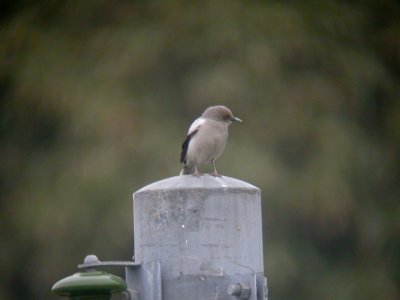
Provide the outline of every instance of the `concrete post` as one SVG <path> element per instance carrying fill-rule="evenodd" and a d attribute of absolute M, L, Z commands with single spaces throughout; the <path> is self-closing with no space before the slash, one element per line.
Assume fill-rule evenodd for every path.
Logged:
<path fill-rule="evenodd" d="M 129 288 L 138 291 L 140 299 L 154 300 L 197 299 L 246 299 L 261 300 L 266 298 L 266 290 L 263 269 L 263 250 L 260 189 L 240 180 L 227 177 L 215 177 L 207 175 L 198 177 L 187 175 L 173 177 L 153 183 L 139 190 L 133 195 L 134 217 L 134 247 L 135 261 L 141 264 L 144 271 L 139 278 L 134 269 L 127 268 L 126 280 Z M 139 282 L 144 276 L 149 281 L 146 286 Z M 158 288 L 154 289 L 154 284 L 160 280 Z"/>

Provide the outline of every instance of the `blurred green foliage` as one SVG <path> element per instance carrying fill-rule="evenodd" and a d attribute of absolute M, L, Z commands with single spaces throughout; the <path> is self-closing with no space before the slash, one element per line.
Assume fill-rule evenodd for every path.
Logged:
<path fill-rule="evenodd" d="M 396 0 L 310 1 L 93 1 L 18 0 L 0 2 L 0 267 L 0 299 L 53 299 L 49 293 L 51 285 L 57 280 L 73 273 L 86 254 L 95 253 L 102 259 L 130 259 L 133 254 L 131 194 L 148 183 L 178 174 L 180 146 L 190 122 L 210 104 L 226 104 L 244 121 L 243 126 L 231 126 L 229 146 L 217 164 L 221 173 L 250 182 L 261 188 L 263 196 L 265 271 L 269 277 L 270 299 L 400 299 L 400 263 L 400 5 Z"/>

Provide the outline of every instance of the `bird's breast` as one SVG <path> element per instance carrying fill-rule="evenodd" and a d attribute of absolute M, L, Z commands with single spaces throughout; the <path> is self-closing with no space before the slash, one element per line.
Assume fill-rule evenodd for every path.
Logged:
<path fill-rule="evenodd" d="M 228 136 L 228 126 L 225 124 L 219 124 L 219 122 L 210 122 L 204 123 L 202 126 L 191 140 L 189 145 L 188 150 L 187 156 L 189 160 L 194 160 L 200 164 L 204 163 L 208 163 L 216 159 L 221 155 L 225 148 Z"/>

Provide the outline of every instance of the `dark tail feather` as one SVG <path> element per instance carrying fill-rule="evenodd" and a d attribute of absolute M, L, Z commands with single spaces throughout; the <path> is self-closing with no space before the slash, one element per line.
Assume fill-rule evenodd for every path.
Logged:
<path fill-rule="evenodd" d="M 187 150 L 188 148 L 189 143 L 191 136 L 189 136 L 191 135 L 187 136 L 181 147 L 182 152 L 181 150 L 180 162 L 183 163 L 186 161 Z"/>
<path fill-rule="evenodd" d="M 180 162 L 185 164 L 184 165 L 184 166 L 180 173 L 180 175 L 194 174 L 195 172 L 195 165 L 192 163 L 188 163 L 187 158 L 187 153 L 190 141 L 192 137 L 196 134 L 198 130 L 196 130 L 191 133 L 191 134 L 187 136 L 181 147 L 182 151 L 181 150 Z"/>
<path fill-rule="evenodd" d="M 181 150 L 180 162 L 182 163 L 186 163 L 186 158 L 187 152 L 191 138 L 196 134 L 197 130 L 194 131 L 194 132 L 187 136 L 182 145 L 181 148 L 182 152 Z"/>

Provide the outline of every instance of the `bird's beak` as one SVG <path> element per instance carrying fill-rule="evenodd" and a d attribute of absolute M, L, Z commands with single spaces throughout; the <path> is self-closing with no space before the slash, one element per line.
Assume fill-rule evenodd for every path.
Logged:
<path fill-rule="evenodd" d="M 241 119 L 236 117 L 232 117 L 231 120 L 232 121 L 238 122 L 242 123 L 242 120 Z"/>

